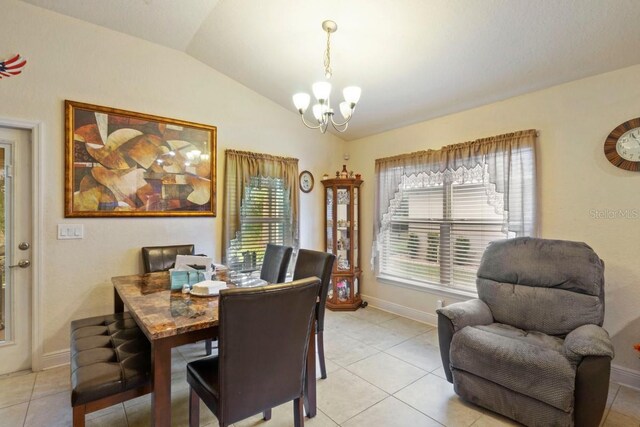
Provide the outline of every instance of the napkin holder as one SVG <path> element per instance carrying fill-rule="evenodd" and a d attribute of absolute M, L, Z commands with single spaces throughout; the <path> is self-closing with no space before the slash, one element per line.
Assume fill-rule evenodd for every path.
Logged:
<path fill-rule="evenodd" d="M 181 290 L 185 284 L 189 285 L 190 287 L 199 282 L 210 279 L 213 273 L 212 266 L 212 260 L 210 257 L 189 255 L 177 255 L 174 268 L 170 270 L 170 281 L 172 290 Z"/>
<path fill-rule="evenodd" d="M 190 287 L 199 282 L 206 280 L 205 273 L 194 269 L 195 270 L 174 270 L 170 271 L 171 290 L 181 290 L 185 284 L 188 284 Z"/>

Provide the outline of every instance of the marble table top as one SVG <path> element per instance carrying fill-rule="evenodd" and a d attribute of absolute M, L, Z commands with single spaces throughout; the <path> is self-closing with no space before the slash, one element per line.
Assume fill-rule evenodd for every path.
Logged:
<path fill-rule="evenodd" d="M 169 272 L 158 272 L 138 275 L 112 277 L 112 282 L 125 305 L 136 319 L 149 339 L 158 339 L 218 325 L 218 304 L 219 300 L 218 296 L 206 297 L 201 297 L 184 294 L 179 290 L 171 291 Z"/>

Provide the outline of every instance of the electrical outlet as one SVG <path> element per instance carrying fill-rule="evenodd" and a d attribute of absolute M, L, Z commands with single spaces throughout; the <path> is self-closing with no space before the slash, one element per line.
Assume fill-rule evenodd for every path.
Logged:
<path fill-rule="evenodd" d="M 439 309 L 444 307 L 444 300 L 440 299 L 438 300 L 437 300 L 436 304 L 436 308 Z"/>

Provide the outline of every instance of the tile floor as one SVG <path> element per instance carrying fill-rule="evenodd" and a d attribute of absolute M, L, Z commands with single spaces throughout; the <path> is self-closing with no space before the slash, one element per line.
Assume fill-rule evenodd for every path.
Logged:
<path fill-rule="evenodd" d="M 354 427 L 475 426 L 514 426 L 513 422 L 463 401 L 456 396 L 451 385 L 445 380 L 440 360 L 436 330 L 431 326 L 412 321 L 368 306 L 355 312 L 327 312 L 325 331 L 325 348 L 329 378 L 318 381 L 318 416 L 304 423 L 312 427 L 337 426 Z M 65 366 L 37 373 L 24 373 L 0 378 L 0 427 L 26 426 L 71 426 L 71 410 L 69 400 L 69 367 Z M 185 380 L 185 364 L 204 355 L 204 343 L 200 343 L 173 349 L 173 395 L 172 426 L 188 426 L 188 387 Z M 87 427 L 149 426 L 150 397 L 143 397 L 87 415 Z M 603 426 L 640 426 L 640 391 L 615 384 L 611 384 Z M 291 403 L 274 408 L 272 419 L 266 423 L 258 416 L 235 424 L 236 427 L 258 426 L 273 427 L 293 426 Z M 201 426 L 217 426 L 217 422 L 211 413 L 202 405 Z"/>

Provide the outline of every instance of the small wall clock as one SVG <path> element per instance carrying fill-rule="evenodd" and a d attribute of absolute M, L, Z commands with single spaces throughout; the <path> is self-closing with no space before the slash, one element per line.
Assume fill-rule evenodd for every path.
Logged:
<path fill-rule="evenodd" d="M 304 170 L 306 171 L 301 172 L 299 176 L 299 185 L 302 192 L 308 193 L 313 189 L 314 185 L 314 178 L 310 171 Z"/>
<path fill-rule="evenodd" d="M 604 146 L 604 153 L 606 157 L 614 166 L 631 171 L 640 171 L 640 118 L 635 118 L 622 123 L 611 132 L 605 141 Z"/>

